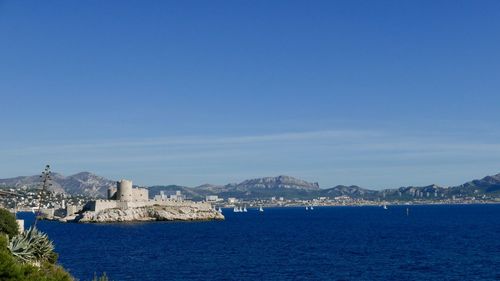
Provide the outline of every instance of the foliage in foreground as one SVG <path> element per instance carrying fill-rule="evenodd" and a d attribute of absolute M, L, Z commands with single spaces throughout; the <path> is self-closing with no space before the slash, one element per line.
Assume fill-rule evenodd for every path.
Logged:
<path fill-rule="evenodd" d="M 39 267 L 26 263 L 20 263 L 10 252 L 7 248 L 7 240 L 3 233 L 0 237 L 0 280 L 11 281 L 73 281 L 73 279 L 68 272 L 67 272 L 61 267 L 47 261 L 41 263 Z"/>
<path fill-rule="evenodd" d="M 15 218 L 8 210 L 0 208 L 0 233 L 4 233 L 8 235 L 11 238 L 18 234 L 18 226 Z"/>
<path fill-rule="evenodd" d="M 74 278 L 60 266 L 55 264 L 57 260 L 57 255 L 54 251 L 54 247 L 47 235 L 39 231 L 35 228 L 31 228 L 23 233 L 16 235 L 18 231 L 17 224 L 13 215 L 6 210 L 0 208 L 0 281 L 74 281 Z M 93 281 L 110 281 L 105 273 L 100 277 L 94 276 Z"/>
<path fill-rule="evenodd" d="M 39 232 L 35 229 L 31 229 L 21 234 L 17 235 L 17 224 L 13 215 L 4 209 L 0 209 L 0 280 L 5 281 L 73 281 L 72 276 L 61 267 L 55 264 L 57 257 L 53 250 L 53 245 L 45 234 Z M 25 262 L 20 261 L 20 257 L 12 254 L 9 248 L 14 249 L 11 247 L 17 247 L 16 251 L 26 251 L 30 259 L 34 259 L 39 266 L 35 266 L 33 262 L 30 261 L 24 256 Z M 15 246 L 8 242 L 11 236 L 11 242 L 15 243 Z"/>
<path fill-rule="evenodd" d="M 28 230 L 12 238 L 8 246 L 8 248 L 14 257 L 19 261 L 23 263 L 33 263 L 37 264 L 45 262 L 55 263 L 57 259 L 57 255 L 54 251 L 54 247 L 52 241 L 49 240 L 47 234 L 40 232 L 37 228 L 33 227 Z"/>

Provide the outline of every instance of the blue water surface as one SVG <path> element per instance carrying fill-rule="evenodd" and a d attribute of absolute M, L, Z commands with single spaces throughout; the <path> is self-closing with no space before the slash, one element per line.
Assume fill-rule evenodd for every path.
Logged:
<path fill-rule="evenodd" d="M 312 212 L 301 208 L 267 208 L 263 214 L 252 208 L 248 213 L 234 213 L 228 209 L 223 210 L 226 217 L 226 221 L 202 222 L 167 222 L 108 224 L 68 224 L 46 221 L 39 222 L 39 228 L 47 233 L 55 243 L 60 263 L 80 280 L 90 280 L 95 273 L 105 272 L 114 281 L 127 280 L 500 280 L 500 205 L 445 205 L 441 206 L 410 206 L 409 217 L 406 213 L 407 206 L 389 206 L 388 210 L 378 207 L 316 207 Z"/>

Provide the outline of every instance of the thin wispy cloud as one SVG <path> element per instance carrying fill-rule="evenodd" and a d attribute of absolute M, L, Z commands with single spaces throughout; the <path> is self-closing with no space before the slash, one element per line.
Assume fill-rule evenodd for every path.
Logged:
<path fill-rule="evenodd" d="M 225 183 L 218 175 L 226 175 L 226 179 L 239 179 L 236 175 L 267 176 L 274 174 L 290 174 L 313 181 L 322 181 L 326 186 L 341 182 L 345 184 L 362 184 L 375 179 L 379 182 L 383 179 L 389 182 L 391 173 L 409 173 L 413 170 L 423 171 L 419 179 L 433 181 L 431 177 L 442 167 L 454 167 L 457 174 L 464 170 L 473 171 L 467 164 L 481 161 L 482 165 L 493 170 L 500 156 L 500 143 L 486 142 L 442 134 L 430 136 L 422 134 L 377 130 L 324 130 L 322 131 L 288 132 L 275 134 L 232 136 L 185 136 L 133 139 L 107 139 L 84 142 L 58 143 L 25 147 L 5 147 L 0 151 L 6 162 L 28 162 L 32 159 L 39 159 L 46 163 L 52 163 L 57 167 L 75 172 L 85 169 L 107 175 L 107 170 L 113 170 L 113 174 L 123 174 L 142 179 L 143 184 L 153 183 L 159 184 L 165 176 L 165 181 L 196 185 L 207 182 Z M 359 178 L 358 174 L 363 174 L 363 178 Z"/>
<path fill-rule="evenodd" d="M 222 154 L 240 154 L 245 151 L 237 151 L 244 148 L 266 150 L 270 148 L 297 144 L 305 147 L 310 144 L 309 149 L 319 148 L 324 149 L 367 152 L 381 152 L 393 154 L 407 153 L 436 154 L 455 152 L 462 154 L 483 152 L 488 153 L 500 153 L 500 143 L 489 143 L 476 141 L 464 140 L 455 137 L 441 136 L 418 136 L 379 131 L 351 130 L 326 130 L 322 131 L 297 132 L 262 135 L 230 136 L 183 136 L 122 140 L 105 139 L 84 142 L 47 144 L 48 145 L 21 147 L 23 146 L 6 147 L 0 152 L 4 155 L 19 156 L 23 155 L 40 154 L 65 153 L 98 152 L 105 151 L 109 153 L 117 152 L 122 157 L 106 157 L 109 159 L 95 159 L 95 161 L 111 161 L 116 160 L 145 161 L 159 159 L 177 159 L 181 157 L 189 158 L 218 156 Z M 176 152 L 181 154 L 168 157 L 156 155 L 131 158 L 127 158 L 127 153 L 146 153 L 155 151 Z M 209 149 L 210 151 L 200 152 L 200 150 Z"/>
<path fill-rule="evenodd" d="M 3 152 L 33 153 L 51 151 L 65 151 L 81 149 L 96 149 L 146 147 L 167 146 L 173 147 L 184 146 L 205 146 L 224 145 L 251 144 L 273 142 L 287 142 L 324 139 L 335 139 L 339 140 L 354 139 L 364 137 L 372 137 L 381 135 L 377 131 L 352 130 L 326 130 L 324 131 L 313 131 L 261 135 L 229 136 L 205 136 L 201 135 L 197 136 L 180 136 L 153 138 L 130 139 L 126 140 L 120 139 L 106 139 L 89 141 L 85 142 L 59 143 L 43 145 L 22 147 L 15 146 L 9 149 L 4 149 Z"/>

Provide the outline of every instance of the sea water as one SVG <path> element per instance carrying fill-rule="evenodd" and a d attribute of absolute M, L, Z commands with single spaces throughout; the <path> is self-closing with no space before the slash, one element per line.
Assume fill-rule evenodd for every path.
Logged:
<path fill-rule="evenodd" d="M 59 257 L 59 262 L 80 280 L 90 280 L 95 273 L 100 274 L 104 272 L 114 281 L 127 280 L 500 280 L 500 205 L 435 205 L 431 206 L 388 206 L 387 211 L 380 207 L 316 207 L 311 212 L 301 208 L 268 208 L 261 212 L 251 207 L 247 213 L 234 213 L 229 209 L 222 209 L 227 220 L 208 222 L 168 222 L 97 224 L 79 224 L 42 221 L 37 225 L 54 241 Z"/>

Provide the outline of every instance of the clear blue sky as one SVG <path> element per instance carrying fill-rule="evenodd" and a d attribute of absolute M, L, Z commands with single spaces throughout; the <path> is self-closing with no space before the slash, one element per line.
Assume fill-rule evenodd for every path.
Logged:
<path fill-rule="evenodd" d="M 452 185 L 500 171 L 500 1 L 109 1 L 65 1 L 0 1 L 0 178 L 36 174 L 49 162 L 55 171 L 68 175 L 81 171 L 90 171 L 112 179 L 129 178 L 142 185 L 163 184 L 199 185 L 206 182 L 220 184 L 256 177 L 286 174 L 317 182 L 325 188 L 340 184 L 354 184 L 374 188 L 430 184 Z"/>

